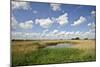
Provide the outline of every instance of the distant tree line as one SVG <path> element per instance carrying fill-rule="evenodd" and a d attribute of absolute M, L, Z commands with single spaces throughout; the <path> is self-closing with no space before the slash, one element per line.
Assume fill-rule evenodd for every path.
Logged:
<path fill-rule="evenodd" d="M 78 37 L 74 38 L 71 39 L 73 40 L 80 40 L 80 38 Z"/>
<path fill-rule="evenodd" d="M 80 38 L 78 37 L 74 38 L 70 39 L 72 40 L 80 40 Z M 88 38 L 84 38 L 84 40 L 88 40 Z"/>

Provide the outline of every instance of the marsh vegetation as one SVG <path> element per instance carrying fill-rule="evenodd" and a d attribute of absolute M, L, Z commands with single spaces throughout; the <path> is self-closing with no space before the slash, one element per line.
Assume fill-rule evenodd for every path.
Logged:
<path fill-rule="evenodd" d="M 11 44 L 12 48 L 11 46 L 12 50 L 12 65 L 15 66 L 31 65 L 44 64 L 62 63 L 77 62 L 91 61 L 95 61 L 96 60 L 95 45 L 95 40 L 31 40 L 33 41 L 29 40 L 23 40 L 19 41 L 15 40 L 13 41 L 12 42 L 12 46 Z M 49 48 L 47 47 L 51 47 L 54 46 L 54 48 Z M 61 46 L 60 46 L 58 45 L 63 45 Z M 65 45 L 66 45 L 67 45 L 66 48 Z M 63 46 L 64 46 L 65 47 L 61 47 Z M 56 46 L 58 47 L 55 47 Z M 61 48 L 58 48 L 59 47 Z"/>

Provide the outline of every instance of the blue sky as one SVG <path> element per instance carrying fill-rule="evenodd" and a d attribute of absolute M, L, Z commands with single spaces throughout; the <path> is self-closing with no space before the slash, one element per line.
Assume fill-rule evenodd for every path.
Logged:
<path fill-rule="evenodd" d="M 64 4 L 47 3 L 33 2 L 18 2 L 12 1 L 12 14 L 11 16 L 12 20 L 11 25 L 12 37 L 16 39 L 16 38 L 21 39 L 34 39 L 35 36 L 38 39 L 42 38 L 53 39 L 60 39 L 62 38 L 66 39 L 70 39 L 74 37 L 87 38 L 91 38 L 89 39 L 95 38 L 95 25 L 96 21 L 95 23 L 96 18 L 95 20 L 96 14 L 95 16 L 96 12 L 96 8 L 95 6 L 83 5 Z"/>

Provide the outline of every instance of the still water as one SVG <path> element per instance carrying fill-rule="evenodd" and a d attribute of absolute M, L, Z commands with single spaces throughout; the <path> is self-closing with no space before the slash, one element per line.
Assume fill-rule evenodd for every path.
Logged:
<path fill-rule="evenodd" d="M 74 44 L 66 43 L 62 43 L 55 45 L 51 45 L 44 48 L 70 48 L 74 46 Z"/>

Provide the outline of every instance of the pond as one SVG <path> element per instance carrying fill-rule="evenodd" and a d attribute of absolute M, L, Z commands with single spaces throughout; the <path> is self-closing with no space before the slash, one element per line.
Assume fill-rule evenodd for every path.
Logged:
<path fill-rule="evenodd" d="M 70 48 L 74 46 L 74 44 L 66 43 L 62 43 L 55 45 L 51 45 L 44 48 Z"/>

